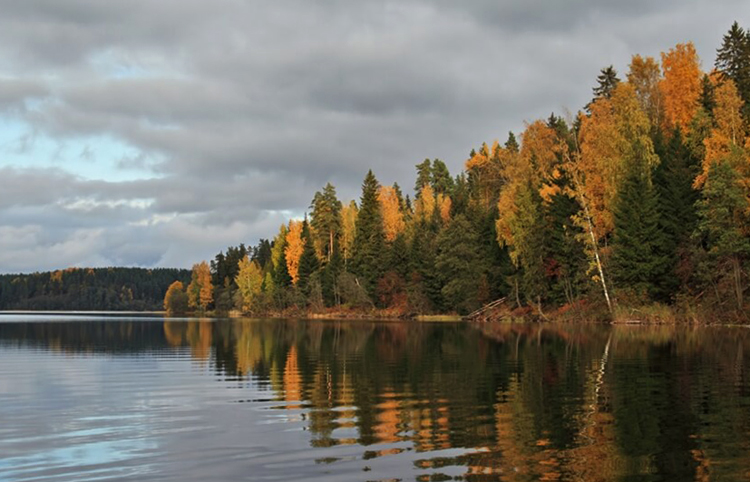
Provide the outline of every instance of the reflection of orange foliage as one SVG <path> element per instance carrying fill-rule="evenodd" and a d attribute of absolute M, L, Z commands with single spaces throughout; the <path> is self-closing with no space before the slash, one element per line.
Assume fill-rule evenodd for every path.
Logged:
<path fill-rule="evenodd" d="M 212 342 L 212 336 L 213 322 L 205 320 L 203 321 L 195 322 L 191 322 L 187 332 L 192 332 L 192 336 L 189 336 L 193 355 L 193 357 L 203 360 L 209 359 Z"/>
<path fill-rule="evenodd" d="M 377 423 L 374 428 L 376 438 L 380 442 L 387 443 L 396 442 L 400 440 L 399 434 L 400 430 L 399 426 L 400 422 L 400 404 L 396 399 L 396 395 L 391 389 L 386 389 L 380 396 L 386 400 L 375 406 L 377 413 L 376 417 Z"/>
<path fill-rule="evenodd" d="M 163 328 L 166 341 L 171 346 L 182 346 L 185 340 L 184 337 L 184 332 L 185 324 L 181 322 L 175 322 L 165 321 L 163 324 Z"/>
<path fill-rule="evenodd" d="M 283 381 L 285 400 L 290 401 L 302 401 L 302 381 L 298 365 L 298 356 L 296 347 L 293 345 L 289 352 L 288 352 L 283 375 Z"/>

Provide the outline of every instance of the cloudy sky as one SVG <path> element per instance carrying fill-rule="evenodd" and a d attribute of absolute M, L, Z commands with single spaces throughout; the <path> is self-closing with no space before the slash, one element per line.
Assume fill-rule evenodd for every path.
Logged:
<path fill-rule="evenodd" d="M 380 181 L 411 188 L 415 164 L 427 157 L 443 159 L 454 172 L 460 169 L 471 148 L 521 130 L 525 121 L 578 109 L 588 101 L 599 68 L 611 64 L 624 74 L 632 53 L 656 56 L 676 43 L 693 40 L 707 70 L 713 63 L 715 50 L 734 19 L 750 27 L 748 0 L 664 0 L 468 1 L 244 0 L 0 0 L 0 272 L 23 272 L 75 266 L 153 266 L 188 267 L 228 246 L 273 236 L 285 218 L 302 215 L 316 190 L 330 180 L 345 201 L 356 197 L 366 170 L 372 167 Z"/>

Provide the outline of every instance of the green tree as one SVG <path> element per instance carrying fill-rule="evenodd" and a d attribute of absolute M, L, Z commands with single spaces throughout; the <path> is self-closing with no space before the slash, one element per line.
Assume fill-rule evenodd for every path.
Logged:
<path fill-rule="evenodd" d="M 450 223 L 440 234 L 437 239 L 438 254 L 435 261 L 436 268 L 442 283 L 441 294 L 448 308 L 457 310 L 460 314 L 467 314 L 476 309 L 479 305 L 477 294 L 479 285 L 477 280 L 481 274 L 481 263 L 477 235 L 469 221 L 462 214 L 453 219 Z"/>
<path fill-rule="evenodd" d="M 414 190 L 416 195 L 417 199 L 420 195 L 422 188 L 427 185 L 431 185 L 432 179 L 432 164 L 430 159 L 426 159 L 421 163 L 416 165 L 417 173 L 417 177 Z"/>
<path fill-rule="evenodd" d="M 617 71 L 611 65 L 602 69 L 597 77 L 597 86 L 593 88 L 594 99 L 603 98 L 610 99 L 614 91 L 614 90 L 620 82 L 620 80 L 617 75 Z"/>
<path fill-rule="evenodd" d="M 272 252 L 273 276 L 274 285 L 277 290 L 283 290 L 292 286 L 292 279 L 289 273 L 285 253 L 287 245 L 286 236 L 288 229 L 286 225 L 282 225 L 273 243 Z"/>
<path fill-rule="evenodd" d="M 745 273 L 743 269 L 745 260 L 750 252 L 750 243 L 744 233 L 748 226 L 745 212 L 747 204 L 746 196 L 738 174 L 726 160 L 710 166 L 708 178 L 703 188 L 701 199 L 698 203 L 698 232 L 703 238 L 708 250 L 710 266 L 708 270 L 720 279 L 725 278 L 730 280 L 731 291 L 739 310 L 744 306 L 743 298 Z"/>
<path fill-rule="evenodd" d="M 240 295 L 240 309 L 244 312 L 248 312 L 252 311 L 261 292 L 264 279 L 263 271 L 258 262 L 254 260 L 250 261 L 247 257 L 239 262 L 239 271 L 235 280 L 238 287 L 238 291 Z"/>
<path fill-rule="evenodd" d="M 358 278 L 372 298 L 377 281 L 383 273 L 383 264 L 385 241 L 383 222 L 380 203 L 378 199 L 379 184 L 372 171 L 368 171 L 362 186 L 362 194 L 360 202 L 360 207 L 357 218 L 351 266 L 353 272 Z"/>
<path fill-rule="evenodd" d="M 311 278 L 317 271 L 320 265 L 314 248 L 312 236 L 309 225 L 305 218 L 302 227 L 302 232 L 303 250 L 300 259 L 298 275 L 298 281 L 297 285 L 301 292 L 306 296 L 310 296 L 310 284 Z"/>
<path fill-rule="evenodd" d="M 318 247 L 322 257 L 327 263 L 333 255 L 334 244 L 340 235 L 342 222 L 341 214 L 342 204 L 337 198 L 335 188 L 331 183 L 327 183 L 322 192 L 316 192 L 310 207 L 312 208 L 310 224 L 313 230 L 315 238 L 315 243 Z"/>
<path fill-rule="evenodd" d="M 432 164 L 431 177 L 431 183 L 435 193 L 451 194 L 453 189 L 453 180 L 445 163 L 439 159 L 435 159 Z"/>
<path fill-rule="evenodd" d="M 508 134 L 508 138 L 505 143 L 505 147 L 509 152 L 514 153 L 518 153 L 520 149 L 519 145 L 515 136 L 511 130 Z"/>
<path fill-rule="evenodd" d="M 520 274 L 524 296 L 541 311 L 542 303 L 547 294 L 547 282 L 545 274 L 546 247 L 545 218 L 544 206 L 538 190 L 529 179 L 521 188 L 517 200 L 517 211 L 513 220 L 511 228 L 513 233 L 514 243 L 509 249 L 509 253 L 516 266 L 521 269 Z"/>
<path fill-rule="evenodd" d="M 721 47 L 717 51 L 715 63 L 715 68 L 724 75 L 734 82 L 741 97 L 745 104 L 745 109 L 750 103 L 750 32 L 746 31 L 735 21 L 728 32 L 724 35 Z"/>
<path fill-rule="evenodd" d="M 638 295 L 653 298 L 659 296 L 658 280 L 662 279 L 669 264 L 669 259 L 664 252 L 665 239 L 660 225 L 659 198 L 652 182 L 650 169 L 645 162 L 631 162 L 619 189 L 614 206 L 614 233 L 612 241 L 612 271 L 616 287 L 621 290 L 628 290 Z"/>
<path fill-rule="evenodd" d="M 663 235 L 663 251 L 667 265 L 661 279 L 655 281 L 664 301 L 672 297 L 679 291 L 680 281 L 687 282 L 686 275 L 680 269 L 681 263 L 687 263 L 690 250 L 691 237 L 697 225 L 696 203 L 700 194 L 691 186 L 699 168 L 699 163 L 691 153 L 678 127 L 666 142 L 658 131 L 654 141 L 655 149 L 661 160 L 654 170 L 653 181 L 659 200 L 660 225 Z"/>

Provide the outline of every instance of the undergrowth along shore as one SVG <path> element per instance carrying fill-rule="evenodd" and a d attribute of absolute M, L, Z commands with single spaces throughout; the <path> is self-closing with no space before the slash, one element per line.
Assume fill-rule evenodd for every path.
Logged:
<path fill-rule="evenodd" d="M 517 308 L 504 305 L 481 316 L 472 318 L 454 313 L 424 314 L 410 313 L 389 309 L 352 309 L 342 308 L 313 311 L 295 308 L 282 311 L 273 311 L 265 313 L 242 313 L 236 310 L 224 313 L 213 311 L 189 314 L 196 316 L 240 318 L 250 317 L 328 320 L 409 320 L 417 322 L 456 322 L 463 321 L 496 323 L 529 322 L 598 323 L 627 324 L 641 324 L 742 325 L 750 325 L 750 317 L 744 312 L 730 311 L 718 313 L 710 311 L 699 305 L 693 306 L 687 304 L 667 305 L 657 303 L 637 305 L 616 304 L 611 315 L 605 303 L 581 300 L 573 304 L 542 312 L 528 306 Z"/>

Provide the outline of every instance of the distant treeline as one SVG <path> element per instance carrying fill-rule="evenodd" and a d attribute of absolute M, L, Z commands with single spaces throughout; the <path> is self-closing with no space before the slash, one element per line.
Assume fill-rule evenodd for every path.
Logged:
<path fill-rule="evenodd" d="M 179 269 L 106 268 L 81 269 L 76 267 L 63 270 L 29 274 L 12 274 L 0 275 L 0 310 L 100 310 L 123 311 L 162 310 L 163 300 L 168 287 L 175 279 L 190 281 L 190 271 Z"/>
<path fill-rule="evenodd" d="M 359 202 L 341 202 L 330 183 L 314 195 L 307 217 L 284 224 L 272 240 L 263 240 L 255 247 L 236 246 L 195 267 L 190 285 L 175 283 L 165 302 L 170 311 L 238 309 L 248 313 L 378 308 L 404 314 L 455 311 L 464 314 L 503 296 L 512 306 L 545 317 L 551 310 L 598 306 L 609 315 L 629 316 L 633 309 L 675 307 L 691 318 L 729 314 L 747 318 L 746 296 L 750 255 L 750 35 L 735 22 L 722 40 L 713 70 L 704 71 L 692 42 L 677 45 L 655 58 L 634 55 L 624 78 L 610 66 L 600 70 L 590 103 L 568 120 L 555 115 L 527 123 L 523 134 L 472 149 L 461 172 L 453 177 L 442 160 L 426 160 L 418 165 L 413 197 L 403 194 L 399 184 L 381 185 L 371 170 L 365 177 Z"/>

